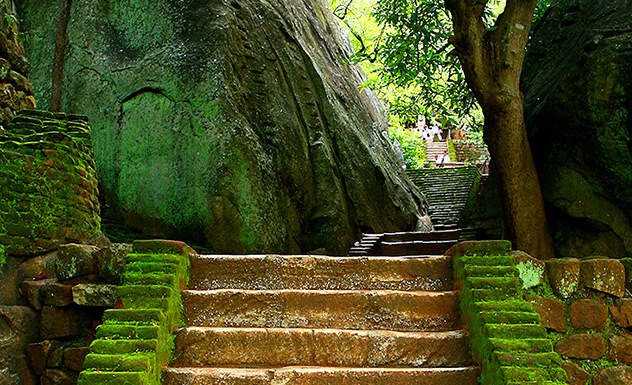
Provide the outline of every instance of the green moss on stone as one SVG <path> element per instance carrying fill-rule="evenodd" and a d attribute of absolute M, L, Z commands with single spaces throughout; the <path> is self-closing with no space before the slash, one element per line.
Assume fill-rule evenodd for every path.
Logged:
<path fill-rule="evenodd" d="M 94 384 L 103 385 L 148 385 L 152 384 L 149 373 L 144 371 L 138 372 L 114 372 L 92 371 L 86 371 L 81 372 L 78 378 L 77 385 L 96 385 Z"/>

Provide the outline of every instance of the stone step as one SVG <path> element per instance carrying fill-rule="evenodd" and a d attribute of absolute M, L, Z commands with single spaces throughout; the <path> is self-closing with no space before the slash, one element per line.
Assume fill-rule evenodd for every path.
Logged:
<path fill-rule="evenodd" d="M 300 289 L 307 290 L 365 290 L 444 291 L 452 290 L 452 278 L 451 257 L 427 257 L 407 258 L 373 257 L 282 256 L 274 255 L 230 256 L 209 255 L 193 257 L 191 261 L 191 275 L 189 288 L 196 290 L 224 289 L 267 290 Z"/>
<path fill-rule="evenodd" d="M 282 368 L 245 369 L 227 368 L 169 368 L 164 371 L 164 385 L 278 385 L 282 384 L 289 385 L 477 385 L 480 372 L 478 368 L 467 367 L 463 368 L 343 368 L 321 367 L 286 367 Z"/>
<path fill-rule="evenodd" d="M 417 255 L 443 255 L 450 247 L 454 246 L 457 242 L 456 240 L 450 240 L 446 241 L 429 241 L 431 242 L 421 241 L 393 242 L 382 242 L 379 246 L 377 252 L 379 255 L 392 256 Z"/>
<path fill-rule="evenodd" d="M 188 327 L 180 330 L 175 340 L 176 352 L 171 367 L 245 367 L 254 368 L 287 366 L 378 367 L 459 367 L 471 365 L 466 332 L 462 331 L 436 332 L 405 332 L 366 330 L 251 328 L 218 328 Z"/>
<path fill-rule="evenodd" d="M 221 290 L 199 291 L 188 290 L 183 293 L 185 323 L 190 326 L 218 327 L 275 328 L 309 328 L 362 329 L 408 331 L 445 331 L 459 329 L 461 325 L 458 311 L 457 294 L 453 292 L 360 291 L 292 290 L 266 290 L 262 291 L 222 289 Z"/>
<path fill-rule="evenodd" d="M 459 238 L 460 234 L 460 230 L 448 230 L 446 231 L 420 232 L 408 232 L 390 233 L 386 233 L 382 236 L 381 240 L 385 242 L 415 241 L 421 241 L 419 240 L 427 241 L 450 240 L 455 240 Z"/>

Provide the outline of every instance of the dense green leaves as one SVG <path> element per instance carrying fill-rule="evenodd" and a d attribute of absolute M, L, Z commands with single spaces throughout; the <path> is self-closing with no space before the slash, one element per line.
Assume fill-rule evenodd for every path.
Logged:
<path fill-rule="evenodd" d="M 473 97 L 468 89 L 457 56 L 453 54 L 449 39 L 452 34 L 451 20 L 442 0 L 330 0 L 335 13 L 344 23 L 350 32 L 356 53 L 352 59 L 362 64 L 369 73 L 369 84 L 386 103 L 390 114 L 402 121 L 416 121 L 418 115 L 435 116 L 444 121 L 465 122 L 471 127 L 481 126 L 481 114 Z M 487 4 L 484 21 L 491 30 L 498 15 L 504 10 L 505 0 L 491 0 Z M 534 21 L 539 20 L 553 0 L 540 0 L 534 16 Z"/>

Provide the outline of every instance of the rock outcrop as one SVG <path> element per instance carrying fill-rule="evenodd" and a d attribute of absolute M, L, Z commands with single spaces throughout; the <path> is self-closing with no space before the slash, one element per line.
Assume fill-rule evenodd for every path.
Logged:
<path fill-rule="evenodd" d="M 12 1 L 3 1 L 0 5 L 0 130 L 8 125 L 12 118 L 18 110 L 27 109 L 35 109 L 36 103 L 33 95 L 34 91 L 33 86 L 27 78 L 28 70 L 28 63 L 25 58 L 24 51 L 20 38 L 18 24 L 13 8 L 11 7 Z"/>
<path fill-rule="evenodd" d="M 525 109 L 532 147 L 541 178 L 558 256 L 586 257 L 592 255 L 619 257 L 632 255 L 632 27 L 630 23 L 632 2 L 624 0 L 563 0 L 555 2 L 535 31 L 529 46 L 523 73 L 523 87 L 525 91 Z"/>
<path fill-rule="evenodd" d="M 378 232 L 422 226 L 429 227 L 423 197 L 405 176 L 385 135 L 386 123 L 374 94 L 359 88 L 364 78 L 357 67 L 348 65 L 348 46 L 325 0 L 188 0 L 180 2 L 139 0 L 124 3 L 90 0 L 73 4 L 65 75 L 64 110 L 88 115 L 92 125 L 97 167 L 107 212 L 151 235 L 184 239 L 206 245 L 217 252 L 297 252 L 317 249 L 343 253 L 364 230 Z M 47 100 L 55 22 L 50 16 L 58 13 L 58 1 L 22 1 L 18 11 L 31 40 L 28 49 L 37 96 Z"/>

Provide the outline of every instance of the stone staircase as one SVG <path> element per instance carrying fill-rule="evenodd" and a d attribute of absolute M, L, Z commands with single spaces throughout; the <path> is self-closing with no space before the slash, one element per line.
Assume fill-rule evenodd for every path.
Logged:
<path fill-rule="evenodd" d="M 443 141 L 438 141 L 436 142 L 428 140 L 426 143 L 426 151 L 427 161 L 431 164 L 435 164 L 436 160 L 435 161 L 435 156 L 442 157 L 444 152 L 448 150 L 447 146 L 447 142 Z"/>
<path fill-rule="evenodd" d="M 175 341 L 175 358 L 170 367 L 164 370 L 164 385 L 382 385 L 434 385 L 477 384 L 480 369 L 471 365 L 467 332 L 462 330 L 456 293 L 453 289 L 451 258 L 447 257 L 343 257 L 266 255 L 262 256 L 199 256 L 192 259 L 190 286 L 183 293 L 185 327 L 180 330 Z"/>
<path fill-rule="evenodd" d="M 455 229 L 427 232 L 403 232 L 376 234 L 367 233 L 362 235 L 361 240 L 355 243 L 350 249 L 348 253 L 349 256 L 404 256 L 409 255 L 422 256 L 441 255 L 451 247 L 457 243 L 461 234 L 461 230 Z"/>
<path fill-rule="evenodd" d="M 457 168 L 446 168 L 428 169 L 408 170 L 407 174 L 425 195 L 429 205 L 429 214 L 436 229 L 446 229 L 462 227 L 466 221 L 473 206 L 481 181 L 481 175 L 476 167 L 459 167 Z"/>

